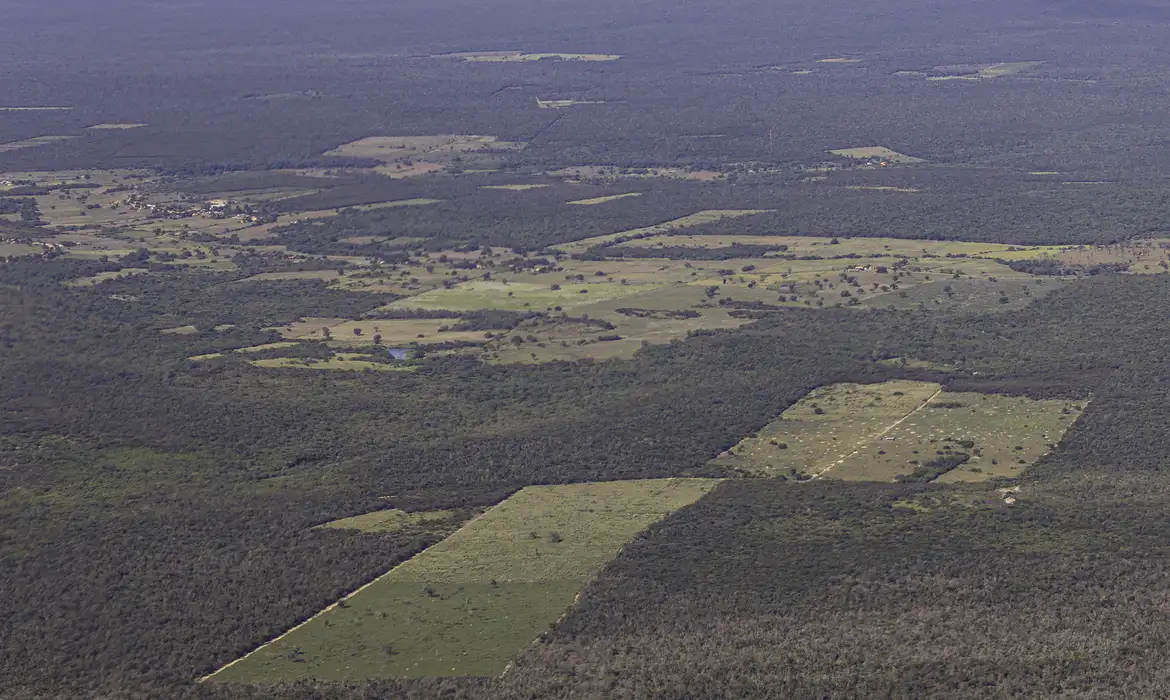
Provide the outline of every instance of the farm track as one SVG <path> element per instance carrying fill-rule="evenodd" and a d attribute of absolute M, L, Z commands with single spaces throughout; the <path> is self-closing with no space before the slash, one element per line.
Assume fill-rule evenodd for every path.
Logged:
<path fill-rule="evenodd" d="M 852 452 L 827 466 L 813 476 L 812 480 L 819 479 L 835 467 L 840 465 L 857 455 L 870 441 L 881 439 L 891 431 L 926 407 L 945 390 L 940 387 L 937 391 L 911 411 L 885 428 L 866 437 L 857 443 L 857 448 Z"/>

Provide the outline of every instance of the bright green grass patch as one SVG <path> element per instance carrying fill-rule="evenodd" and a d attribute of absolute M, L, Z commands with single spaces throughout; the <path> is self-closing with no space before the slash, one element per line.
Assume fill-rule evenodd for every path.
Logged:
<path fill-rule="evenodd" d="M 352 681 L 389 677 L 492 675 L 500 673 L 513 656 L 557 619 L 572 603 L 580 588 L 636 534 L 672 511 L 696 501 L 718 482 L 704 479 L 668 479 L 525 488 L 444 540 L 349 596 L 343 606 L 334 605 L 283 636 L 213 674 L 213 679 L 250 682 L 278 682 L 309 678 Z"/>
<path fill-rule="evenodd" d="M 979 481 L 995 477 L 1015 477 L 1056 445 L 1083 410 L 1083 402 L 1063 400 L 1037 400 L 1011 396 L 944 392 L 877 441 L 872 441 L 829 473 L 834 478 L 890 481 L 899 475 L 911 475 L 920 466 L 930 461 L 960 453 L 971 457 L 966 463 L 938 478 L 940 482 Z"/>
<path fill-rule="evenodd" d="M 829 472 L 864 447 L 883 437 L 885 431 L 919 408 L 942 388 L 938 384 L 907 381 L 892 381 L 876 384 L 834 384 L 815 390 L 784 411 L 778 419 L 715 459 L 715 464 L 765 475 L 799 474 L 818 476 Z"/>
<path fill-rule="evenodd" d="M 367 533 L 386 533 L 399 531 L 413 525 L 446 521 L 455 515 L 450 511 L 442 510 L 438 511 L 408 512 L 396 509 L 385 509 L 333 521 L 316 526 L 320 528 L 355 530 Z"/>

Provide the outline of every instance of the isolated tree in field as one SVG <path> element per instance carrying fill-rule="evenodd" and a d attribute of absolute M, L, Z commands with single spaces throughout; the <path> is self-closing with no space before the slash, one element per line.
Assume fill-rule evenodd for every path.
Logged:
<path fill-rule="evenodd" d="M 363 332 L 361 328 L 354 328 L 352 333 L 356 336 L 361 336 Z"/>
<path fill-rule="evenodd" d="M 382 336 L 380 335 L 375 335 L 373 338 L 373 343 L 376 345 L 380 345 L 382 342 Z"/>
<path fill-rule="evenodd" d="M 326 340 L 330 340 L 332 336 L 331 330 L 328 328 L 323 328 L 322 331 L 323 338 Z"/>

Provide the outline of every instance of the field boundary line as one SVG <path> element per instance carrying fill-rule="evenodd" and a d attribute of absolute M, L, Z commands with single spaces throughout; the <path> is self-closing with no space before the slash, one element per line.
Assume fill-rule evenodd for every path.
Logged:
<path fill-rule="evenodd" d="M 880 431 L 863 438 L 858 444 L 857 449 L 838 460 L 830 464 L 811 478 L 818 479 L 831 470 L 860 453 L 870 441 L 882 438 L 895 428 L 922 410 L 945 390 L 941 386 L 937 391 L 904 416 Z"/>

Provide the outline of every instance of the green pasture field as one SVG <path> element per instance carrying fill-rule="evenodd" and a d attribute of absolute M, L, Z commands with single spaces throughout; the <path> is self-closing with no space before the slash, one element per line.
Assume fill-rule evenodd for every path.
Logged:
<path fill-rule="evenodd" d="M 714 460 L 712 464 L 768 476 L 799 474 L 817 477 L 833 471 L 843 462 L 847 461 L 859 450 L 881 438 L 893 426 L 921 407 L 941 390 L 941 385 L 925 382 L 892 381 L 876 384 L 836 384 L 816 389 L 783 412 L 780 417 Z"/>
<path fill-rule="evenodd" d="M 579 590 L 636 534 L 674 510 L 693 503 L 717 485 L 717 480 L 670 479 L 528 487 L 473 520 L 447 539 L 414 557 L 277 639 L 208 677 L 214 680 L 260 683 L 292 681 L 307 678 L 340 681 L 401 677 L 498 675 L 512 658 L 571 606 Z"/>
<path fill-rule="evenodd" d="M 548 184 L 533 184 L 514 184 L 492 185 L 484 185 L 480 187 L 483 189 L 509 191 L 526 191 L 548 187 Z"/>
<path fill-rule="evenodd" d="M 456 516 L 454 512 L 445 510 L 435 511 L 407 512 L 396 509 L 385 509 L 328 522 L 316 527 L 330 529 L 355 530 L 365 533 L 385 533 L 396 532 L 417 524 L 422 524 L 447 521 Z"/>
<path fill-rule="evenodd" d="M 960 453 L 970 455 L 970 460 L 963 465 L 938 477 L 938 482 L 979 481 L 999 477 L 1015 477 L 1054 447 L 1083 411 L 1083 402 L 1063 400 L 1036 400 L 1020 397 L 971 393 L 945 392 L 877 440 L 869 440 L 861 450 L 833 468 L 826 476 L 839 479 L 889 481 L 900 475 L 911 475 L 920 465 L 946 455 Z"/>

